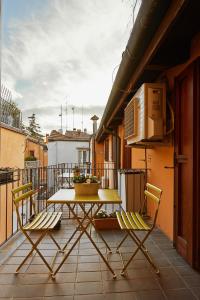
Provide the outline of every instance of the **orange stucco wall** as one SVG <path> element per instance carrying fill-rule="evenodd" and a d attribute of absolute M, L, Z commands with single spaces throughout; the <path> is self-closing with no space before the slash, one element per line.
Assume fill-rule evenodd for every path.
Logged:
<path fill-rule="evenodd" d="M 112 136 L 110 133 L 108 137 L 109 141 L 109 162 L 112 162 L 113 161 L 112 152 Z"/>
<path fill-rule="evenodd" d="M 36 159 L 40 161 L 40 166 L 47 166 L 47 151 L 44 151 L 43 146 L 38 143 L 33 141 L 29 139 L 27 139 L 26 144 L 25 157 L 26 157 L 30 155 L 30 151 L 33 151 L 36 158 Z"/>
<path fill-rule="evenodd" d="M 103 165 L 104 161 L 104 143 L 96 143 L 95 141 L 95 152 L 96 164 L 99 165 Z"/>
<path fill-rule="evenodd" d="M 12 225 L 13 211 L 15 211 L 14 205 L 12 203 L 12 197 L 11 190 L 16 187 L 17 187 L 17 182 L 12 182 L 14 183 L 7 183 L 9 184 L 5 185 L 6 184 L 0 185 L 0 244 L 4 242 L 5 240 L 11 236 L 12 232 Z M 6 216 L 6 211 L 7 213 L 7 219 Z M 7 197 L 4 196 L 7 195 Z M 7 220 L 7 224 L 6 222 Z"/>
<path fill-rule="evenodd" d="M 25 135 L 14 130 L 1 126 L 0 129 L 0 167 L 20 168 L 24 168 L 24 161 L 25 139 Z M 0 185 L 0 245 L 7 238 L 11 235 L 12 231 L 12 208 L 13 210 L 11 190 L 16 182 L 12 183 L 8 183 L 7 185 L 3 184 Z M 6 218 L 8 223 L 6 225 Z M 6 211 L 7 212 L 7 219 L 6 217 Z M 7 232 L 6 230 L 7 227 Z"/>
<path fill-rule="evenodd" d="M 112 152 L 112 136 L 111 134 L 107 136 L 107 138 L 109 142 L 109 152 L 108 161 L 105 161 L 105 148 L 104 141 L 98 144 L 97 142 L 95 146 L 96 160 L 96 164 L 97 168 L 96 172 L 98 176 L 103 177 L 104 177 L 106 181 L 105 182 L 103 185 L 103 187 L 105 183 L 105 187 L 114 188 L 114 181 L 115 183 L 114 177 L 114 173 L 113 169 L 115 168 L 115 164 L 113 163 Z M 98 169 L 99 167 L 100 165 L 100 169 Z"/>
<path fill-rule="evenodd" d="M 24 158 L 30 155 L 30 151 L 34 151 L 35 155 L 36 158 L 41 161 L 41 166 L 47 166 L 47 160 L 48 152 L 44 151 L 43 146 L 31 140 L 27 139 L 25 135 L 21 133 L 16 130 L 13 130 L 6 127 L 1 126 L 0 129 L 0 167 L 5 167 L 18 168 L 23 169 L 24 167 Z"/>
<path fill-rule="evenodd" d="M 6 167 L 24 169 L 24 159 L 26 156 L 26 151 L 35 149 L 35 153 L 37 158 L 41 160 L 41 165 L 47 165 L 47 151 L 44 152 L 42 146 L 33 142 L 27 143 L 27 139 L 25 135 L 12 128 L 7 128 L 7 126 L 0 126 L 0 167 Z M 12 223 L 13 217 L 13 212 L 14 208 L 12 202 L 12 197 L 11 190 L 21 184 L 22 180 L 22 176 L 20 176 L 19 180 L 6 184 L 1 184 L 0 187 L 0 244 L 4 242 L 12 233 L 12 229 L 13 225 Z"/>
<path fill-rule="evenodd" d="M 121 152 L 120 155 L 120 166 L 121 170 L 124 166 L 123 164 L 124 156 L 124 126 L 123 124 L 119 126 L 118 129 L 118 136 L 119 136 L 121 140 L 120 151 Z"/>
<path fill-rule="evenodd" d="M 93 151 L 92 158 L 92 163 L 94 175 L 98 176 L 98 178 L 100 178 L 105 175 L 104 174 L 104 143 L 98 143 L 95 141 L 91 141 L 94 142 L 95 142 L 95 148 L 92 149 L 95 149 L 95 154 Z M 95 155 L 95 160 L 94 158 Z"/>
<path fill-rule="evenodd" d="M 174 170 L 170 168 L 168 170 L 165 166 L 169 167 L 173 167 L 174 148 L 172 145 L 167 147 L 156 147 L 153 149 L 147 149 L 147 166 L 150 170 L 148 172 L 148 181 L 158 186 L 163 189 L 163 193 L 158 218 L 157 225 L 173 240 L 173 217 L 174 209 L 173 211 L 174 197 Z M 190 59 L 186 63 L 167 70 L 164 74 L 168 79 L 170 90 L 172 91 L 174 87 L 175 78 L 193 61 L 200 56 L 200 33 L 193 38 L 191 45 L 191 52 Z M 136 149 L 132 148 L 132 168 L 144 168 L 144 161 L 143 161 L 145 157 L 144 150 L 140 149 Z M 154 209 L 151 205 L 148 208 L 148 213 L 153 216 L 154 213 Z"/>
<path fill-rule="evenodd" d="M 164 167 L 173 167 L 173 154 L 174 150 L 172 146 L 170 147 L 156 147 L 153 149 L 147 149 L 147 158 L 148 178 L 148 182 L 156 185 L 163 190 L 163 194 L 158 217 L 157 224 L 172 240 L 173 236 L 173 204 L 174 182 L 174 170 L 170 168 L 170 170 Z M 141 149 L 136 149 L 132 148 L 132 168 L 145 168 L 144 158 L 145 160 L 145 150 Z M 154 209 L 152 206 L 148 206 L 148 212 L 152 217 L 154 214 Z"/>
<path fill-rule="evenodd" d="M 0 142 L 1 147 L 0 152 L 0 166 L 3 167 L 20 168 L 24 168 L 24 161 L 25 141 L 25 136 L 22 134 L 12 130 L 10 130 L 6 128 L 1 127 L 0 130 L 0 136 L 1 144 Z"/>

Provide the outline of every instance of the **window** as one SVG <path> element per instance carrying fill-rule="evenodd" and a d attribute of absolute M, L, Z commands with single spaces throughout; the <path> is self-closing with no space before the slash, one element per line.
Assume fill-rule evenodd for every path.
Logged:
<path fill-rule="evenodd" d="M 87 151 L 83 151 L 83 163 L 87 162 Z"/>
<path fill-rule="evenodd" d="M 30 152 L 30 156 L 34 157 L 34 151 L 32 149 Z"/>
<path fill-rule="evenodd" d="M 83 164 L 87 162 L 88 162 L 88 150 L 78 150 L 78 163 L 82 163 Z"/>

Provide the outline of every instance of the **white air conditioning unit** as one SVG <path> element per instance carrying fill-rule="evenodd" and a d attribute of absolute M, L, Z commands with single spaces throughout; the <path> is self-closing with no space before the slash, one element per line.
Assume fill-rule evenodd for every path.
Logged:
<path fill-rule="evenodd" d="M 144 83 L 138 90 L 129 103 L 125 109 L 125 136 L 128 145 L 132 144 L 148 142 L 161 142 L 166 134 L 166 89 L 165 84 L 161 83 Z"/>

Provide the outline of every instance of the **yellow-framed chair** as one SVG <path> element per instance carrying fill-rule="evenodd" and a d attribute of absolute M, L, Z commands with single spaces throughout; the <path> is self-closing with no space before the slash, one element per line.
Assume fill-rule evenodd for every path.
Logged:
<path fill-rule="evenodd" d="M 120 243 L 117 247 L 117 252 L 120 254 L 119 249 L 126 239 L 129 237 L 136 243 L 137 247 L 136 249 L 125 265 L 123 263 L 123 268 L 120 275 L 124 275 L 126 270 L 128 266 L 140 249 L 148 261 L 155 270 L 156 274 L 159 274 L 159 270 L 154 263 L 147 249 L 144 245 L 145 242 L 155 227 L 159 208 L 162 193 L 161 189 L 147 182 L 146 187 L 144 193 L 145 197 L 144 198 L 144 203 L 143 208 L 146 203 L 148 199 L 149 199 L 155 203 L 156 207 L 155 215 L 154 216 L 152 225 L 147 224 L 144 219 L 142 215 L 142 210 L 139 212 L 129 212 L 121 211 L 116 213 L 118 222 L 121 229 L 126 232 L 126 234 Z M 141 240 L 136 233 L 142 231 L 146 233 L 144 237 Z"/>
<path fill-rule="evenodd" d="M 58 253 L 62 251 L 59 245 L 54 238 L 52 234 L 52 230 L 53 230 L 60 220 L 63 212 L 49 212 L 43 211 L 37 214 L 36 215 L 35 202 L 33 197 L 37 192 L 37 190 L 32 189 L 32 183 L 28 183 L 17 188 L 12 190 L 13 200 L 14 204 L 16 208 L 17 220 L 21 231 L 26 237 L 32 246 L 33 247 L 16 270 L 17 274 L 22 266 L 35 250 L 41 258 L 44 263 L 53 275 L 53 270 L 52 268 L 56 257 Z M 48 234 L 57 247 L 58 249 L 51 265 L 48 263 L 38 248 L 38 245 L 47 234 Z M 33 212 L 33 217 L 30 222 L 23 226 L 22 220 L 19 209 L 20 203 L 24 200 L 30 200 L 30 207 L 32 204 Z M 35 232 L 41 233 L 36 242 L 33 242 L 28 233 Z"/>

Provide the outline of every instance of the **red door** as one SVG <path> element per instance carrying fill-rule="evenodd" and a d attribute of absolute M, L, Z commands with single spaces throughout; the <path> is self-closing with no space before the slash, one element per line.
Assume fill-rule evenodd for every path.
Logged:
<path fill-rule="evenodd" d="M 195 220 L 198 213 L 196 209 L 199 204 L 199 197 L 197 197 L 197 193 L 199 194 L 200 179 L 198 166 L 200 154 L 199 156 L 199 127 L 198 123 L 200 111 L 199 108 L 199 101 L 197 91 L 199 88 L 200 84 L 197 80 L 199 72 L 199 60 L 192 64 L 177 78 L 175 88 L 176 92 L 175 103 L 176 110 L 175 135 L 175 223 L 175 234 L 174 238 L 176 247 L 178 251 L 191 265 L 195 266 L 197 262 L 196 243 L 200 234 Z"/>

